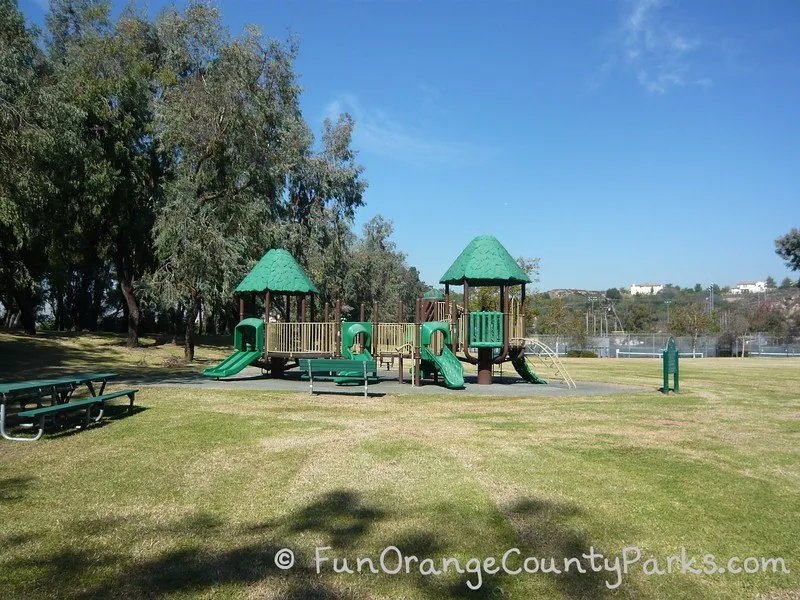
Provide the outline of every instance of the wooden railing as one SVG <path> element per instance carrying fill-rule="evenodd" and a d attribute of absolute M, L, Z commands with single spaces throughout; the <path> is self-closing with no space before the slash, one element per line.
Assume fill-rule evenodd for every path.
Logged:
<path fill-rule="evenodd" d="M 282 352 L 295 353 L 312 352 L 316 353 L 338 355 L 339 349 L 337 345 L 337 329 L 342 325 L 334 322 L 309 322 L 305 323 L 267 323 L 267 335 L 266 348 L 268 352 Z"/>
<path fill-rule="evenodd" d="M 523 315 L 520 312 L 520 302 L 516 299 L 512 299 L 510 306 L 509 324 L 510 324 L 509 340 L 520 340 L 525 338 L 525 331 Z"/>
<path fill-rule="evenodd" d="M 404 357 L 409 357 L 411 353 L 407 345 L 414 342 L 414 329 L 415 325 L 412 323 L 378 323 L 374 334 L 378 353 L 395 353 L 398 348 L 404 347 L 401 351 Z"/>

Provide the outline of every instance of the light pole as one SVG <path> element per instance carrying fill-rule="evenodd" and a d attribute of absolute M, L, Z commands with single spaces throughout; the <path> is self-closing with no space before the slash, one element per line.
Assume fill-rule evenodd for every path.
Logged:
<path fill-rule="evenodd" d="M 666 304 L 667 310 L 667 325 L 669 328 L 670 320 L 670 305 L 672 301 L 670 300 L 665 300 L 664 303 Z"/>
<path fill-rule="evenodd" d="M 714 308 L 714 283 L 712 282 L 709 289 L 710 289 L 710 312 L 713 312 Z"/>
<path fill-rule="evenodd" d="M 589 296 L 588 299 L 591 303 L 592 323 L 592 335 L 596 335 L 596 322 L 595 318 L 594 307 L 593 308 L 594 303 L 598 298 L 595 296 Z"/>

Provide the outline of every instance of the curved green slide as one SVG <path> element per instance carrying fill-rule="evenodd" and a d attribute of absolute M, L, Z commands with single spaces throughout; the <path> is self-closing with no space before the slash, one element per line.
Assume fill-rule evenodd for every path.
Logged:
<path fill-rule="evenodd" d="M 547 384 L 547 382 L 536 375 L 536 373 L 531 369 L 529 364 L 522 353 L 512 360 L 512 364 L 519 375 L 526 381 L 530 383 L 541 384 Z"/>
<path fill-rule="evenodd" d="M 464 387 L 463 365 L 447 346 L 443 347 L 441 355 L 437 355 L 427 346 L 421 346 L 421 359 L 430 363 L 440 372 L 444 380 L 446 387 L 453 389 L 460 389 Z"/>
<path fill-rule="evenodd" d="M 232 375 L 237 374 L 253 362 L 261 357 L 262 351 L 242 351 L 236 350 L 235 352 L 218 365 L 214 367 L 208 368 L 203 371 L 203 375 L 209 377 L 228 377 Z"/>

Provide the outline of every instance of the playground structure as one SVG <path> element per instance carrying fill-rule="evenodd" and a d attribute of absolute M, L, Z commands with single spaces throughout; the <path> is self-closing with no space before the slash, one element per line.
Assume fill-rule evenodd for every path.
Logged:
<path fill-rule="evenodd" d="M 398 303 L 396 321 L 380 321 L 377 303 L 373 303 L 370 318 L 366 319 L 366 307 L 361 304 L 358 321 L 343 321 L 341 301 L 315 309 L 316 288 L 288 251 L 275 248 L 266 253 L 235 290 L 239 300 L 240 321 L 234 332 L 234 353 L 220 364 L 202 372 L 207 377 L 229 377 L 249 366 L 260 367 L 278 379 L 302 359 L 346 359 L 359 361 L 375 361 L 391 369 L 397 363 L 398 380 L 402 383 L 409 366 L 413 385 L 422 385 L 424 379 L 442 380 L 445 386 L 458 390 L 464 386 L 463 362 L 477 365 L 479 385 L 493 382 L 493 368 L 510 361 L 520 377 L 531 383 L 548 383 L 535 372 L 544 369 L 550 377 L 562 382 L 569 388 L 576 387 L 557 355 L 544 344 L 525 335 L 525 285 L 531 281 L 501 244 L 493 236 L 478 236 L 466 247 L 440 281 L 445 287 L 444 293 L 430 292 L 415 302 L 413 323 L 404 321 L 404 304 Z M 469 311 L 471 289 L 484 286 L 499 287 L 499 310 Z M 464 307 L 451 301 L 451 285 L 461 285 L 464 289 Z M 259 298 L 263 298 L 263 316 L 246 318 L 245 312 L 256 313 Z M 511 287 L 520 289 L 512 298 Z M 292 321 L 292 301 L 295 317 Z"/>

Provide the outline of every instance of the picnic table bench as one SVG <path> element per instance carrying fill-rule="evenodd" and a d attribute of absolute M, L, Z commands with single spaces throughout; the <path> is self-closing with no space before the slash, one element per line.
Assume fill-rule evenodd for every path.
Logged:
<path fill-rule="evenodd" d="M 102 418 L 105 402 L 112 399 L 126 396 L 130 399 L 129 411 L 133 409 L 134 396 L 138 389 L 126 389 L 104 394 L 108 379 L 116 377 L 116 373 L 82 373 L 75 375 L 51 379 L 33 380 L 11 383 L 0 384 L 0 437 L 12 441 L 35 441 L 41 438 L 45 427 L 45 420 L 48 416 L 58 425 L 57 419 L 61 415 L 69 412 L 84 411 L 84 427 L 88 427 L 90 421 L 97 422 Z M 11 436 L 6 429 L 6 418 L 9 406 L 15 402 L 19 403 L 18 419 L 38 418 L 38 430 L 34 437 Z M 82 384 L 86 384 L 91 396 L 85 399 L 72 400 L 73 393 Z M 94 407 L 98 407 L 98 415 L 92 419 L 91 412 Z M 50 406 L 43 406 L 42 399 L 50 397 Z M 24 407 L 31 403 L 36 403 L 37 407 L 29 410 Z M 99 395 L 95 387 L 95 383 L 99 383 Z"/>
<path fill-rule="evenodd" d="M 368 398 L 368 386 L 370 379 L 377 382 L 377 362 L 373 360 L 331 359 L 299 359 L 299 369 L 308 377 L 310 384 L 310 393 L 314 394 L 314 380 L 323 381 L 333 381 L 338 384 L 351 384 L 364 382 L 364 397 Z"/>

